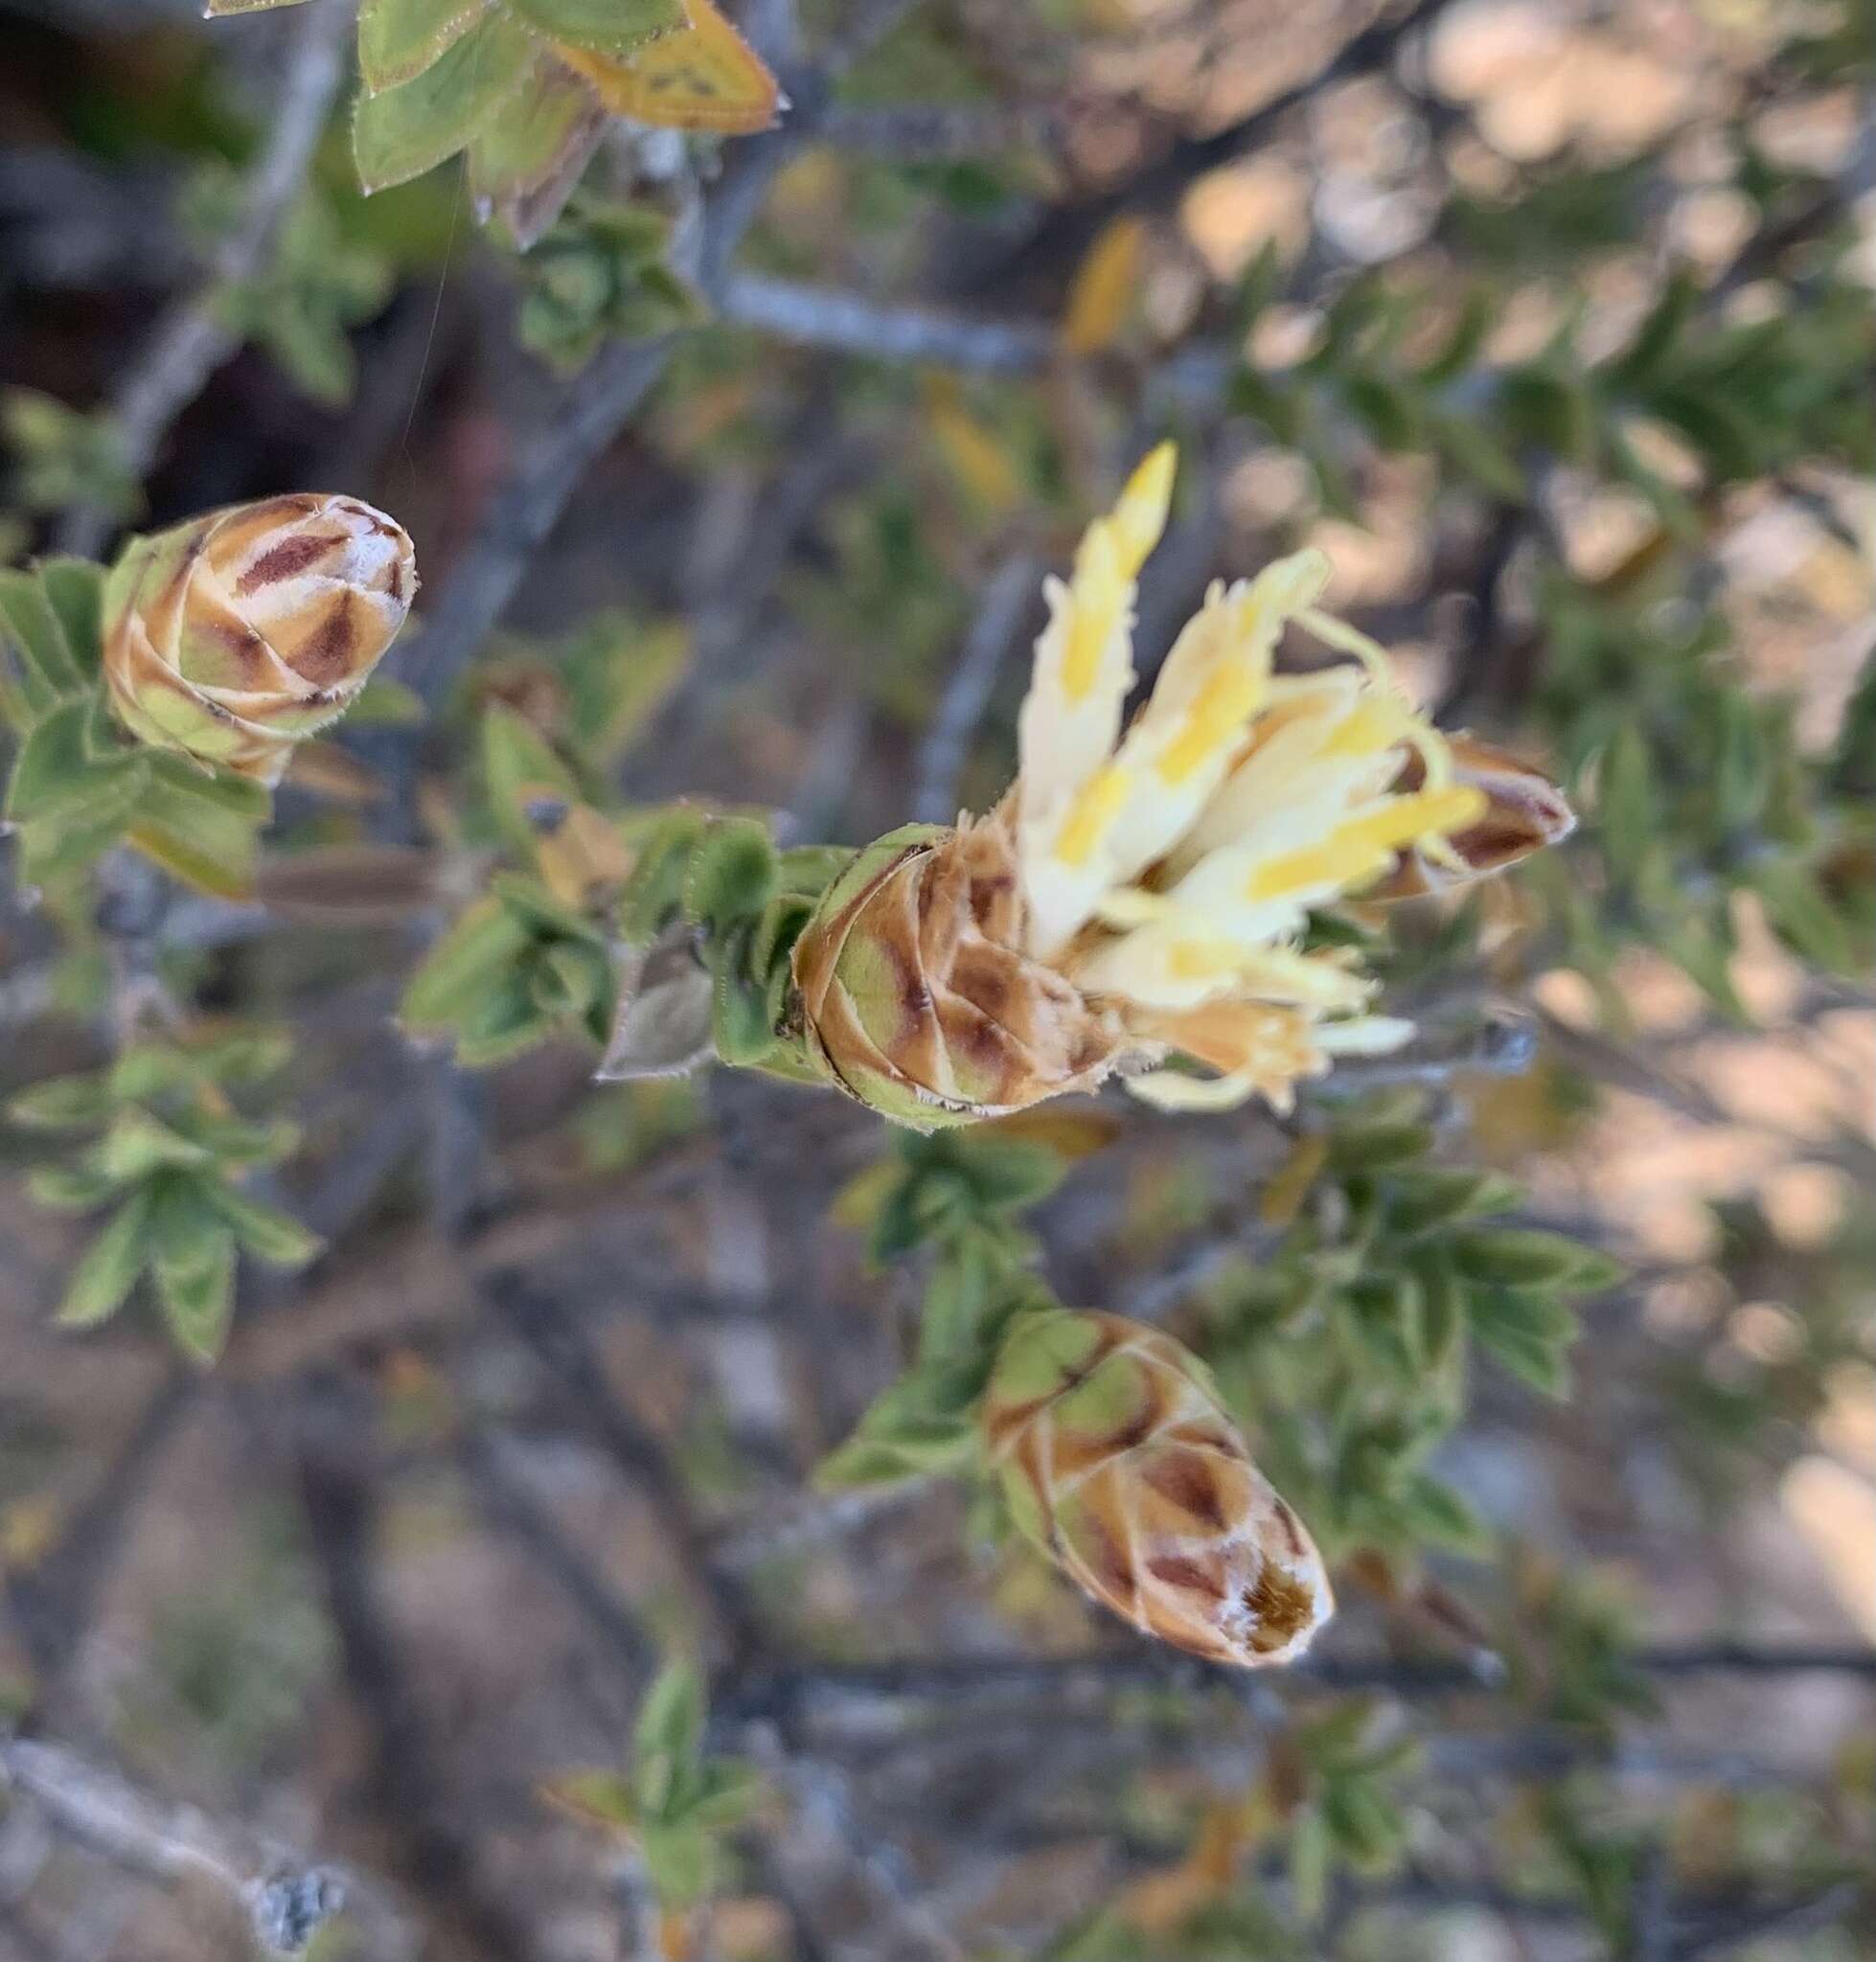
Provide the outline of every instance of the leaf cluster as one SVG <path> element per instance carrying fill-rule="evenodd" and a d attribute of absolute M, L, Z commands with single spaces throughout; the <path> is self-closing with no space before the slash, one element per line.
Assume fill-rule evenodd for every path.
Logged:
<path fill-rule="evenodd" d="M 221 897 L 243 898 L 252 886 L 257 835 L 272 810 L 269 791 L 251 780 L 138 742 L 122 730 L 109 709 L 101 673 L 102 567 L 73 559 L 49 559 L 31 571 L 0 571 L 0 718 L 18 739 L 7 786 L 3 814 L 16 833 L 20 877 L 31 885 L 52 885 L 86 871 L 121 840 L 185 881 Z"/>
<path fill-rule="evenodd" d="M 704 314 L 700 299 L 668 263 L 671 224 L 660 213 L 626 202 L 580 196 L 522 262 L 522 298 L 517 318 L 518 339 L 561 373 L 577 372 L 608 339 L 652 339 L 698 321 Z"/>
<path fill-rule="evenodd" d="M 562 1774 L 543 1787 L 543 1796 L 580 1819 L 620 1837 L 639 1854 L 662 1907 L 681 1913 L 698 1905 L 720 1881 L 721 1839 L 748 1820 L 762 1801 L 763 1788 L 755 1768 L 739 1759 L 705 1752 L 706 1711 L 703 1679 L 694 1664 L 676 1659 L 667 1664 L 648 1689 L 636 1718 L 630 1767 L 625 1771 L 599 1769 Z"/>
<path fill-rule="evenodd" d="M 35 1199 L 52 1208 L 83 1212 L 113 1208 L 72 1273 L 56 1319 L 62 1328 L 90 1329 L 111 1318 L 145 1276 L 174 1341 L 194 1361 L 212 1363 L 223 1346 L 232 1316 L 237 1249 L 276 1266 L 301 1266 L 320 1250 L 316 1236 L 247 1189 L 254 1175 L 278 1164 L 297 1147 L 298 1131 L 289 1122 L 244 1117 L 227 1093 L 263 1082 L 285 1065 L 291 1044 L 282 1037 L 235 1032 L 190 1043 L 147 1041 L 126 1049 L 107 1070 L 43 1081 L 13 1098 L 6 1111 L 12 1125 L 73 1139 L 62 1159 L 38 1166 L 28 1182 Z"/>
<path fill-rule="evenodd" d="M 397 276 L 389 255 L 348 235 L 332 196 L 310 180 L 280 224 L 267 263 L 251 278 L 218 285 L 212 296 L 215 314 L 228 331 L 265 350 L 299 389 L 323 405 L 342 406 L 354 393 L 356 366 L 348 330 L 377 313 L 389 299 Z M 185 227 L 206 246 L 238 223 L 245 194 L 240 173 L 221 163 L 204 166 L 185 189 L 180 214 Z"/>
<path fill-rule="evenodd" d="M 864 1231 L 875 1262 L 897 1260 L 928 1248 L 931 1257 L 911 1360 L 906 1370 L 869 1406 L 850 1438 L 816 1468 L 816 1482 L 824 1489 L 848 1489 L 937 1472 L 969 1473 L 977 1462 L 976 1410 L 1002 1337 L 1018 1313 L 1059 1305 L 1033 1270 L 1038 1246 L 1018 1218 L 1056 1188 L 1073 1158 L 1104 1142 L 1110 1133 L 1101 1120 L 1039 1114 L 964 1129 L 896 1135 L 891 1154 L 856 1177 L 835 1203 L 836 1220 Z"/>
<path fill-rule="evenodd" d="M 1255 1417 L 1265 1434 L 1259 1456 L 1328 1544 L 1408 1553 L 1427 1545 L 1477 1553 L 1488 1538 L 1470 1505 L 1429 1464 L 1463 1414 L 1475 1348 L 1546 1396 L 1566 1394 L 1568 1350 L 1578 1329 L 1572 1300 L 1613 1284 L 1616 1264 L 1567 1237 L 1506 1221 L 1521 1195 L 1500 1175 L 1436 1161 L 1436 1138 L 1418 1092 L 1374 1098 L 1334 1117 L 1327 1131 L 1305 1139 L 1267 1198 L 1267 1211 L 1293 1212 L 1270 1255 L 1214 1291 L 1195 1346 L 1214 1367 L 1229 1400 Z"/>

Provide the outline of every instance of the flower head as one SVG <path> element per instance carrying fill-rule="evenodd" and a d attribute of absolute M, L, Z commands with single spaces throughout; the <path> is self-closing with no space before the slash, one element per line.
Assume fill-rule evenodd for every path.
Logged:
<path fill-rule="evenodd" d="M 1167 519 L 1175 456 L 1165 445 L 1139 466 L 1113 512 L 1087 530 L 1068 580 L 1047 582 L 1049 614 L 1018 724 L 1019 777 L 988 818 L 895 834 L 891 854 L 863 853 L 801 938 L 795 966 L 812 1054 L 834 1079 L 891 1115 L 922 1124 L 1018 1107 L 1124 1067 L 1136 1093 L 1168 1108 L 1220 1106 L 1258 1093 L 1284 1108 L 1298 1080 L 1327 1069 L 1335 1055 L 1394 1047 L 1410 1025 L 1369 1013 L 1376 985 L 1347 949 L 1306 947 L 1311 913 L 1353 898 L 1406 898 L 1499 869 L 1571 828 L 1569 808 L 1542 775 L 1481 742 L 1438 732 L 1395 690 L 1383 650 L 1317 607 L 1330 569 L 1319 551 L 1299 552 L 1248 580 L 1214 586 L 1169 653 L 1145 704 L 1123 730 L 1124 705 L 1135 683 L 1132 640 L 1136 578 Z M 1293 623 L 1344 659 L 1308 673 L 1276 673 L 1277 643 Z M 1210 1069 L 1209 1079 L 1166 1063 L 1176 1054 Z"/>
<path fill-rule="evenodd" d="M 1015 1325 L 995 1365 L 980 1416 L 986 1444 L 1018 1528 L 1090 1595 L 1142 1631 L 1213 1660 L 1254 1666 L 1293 1660 L 1334 1610 L 1321 1557 L 1294 1514 L 1258 1471 L 1198 1358 L 1170 1336 L 1115 1315 L 1063 1310 L 1025 1316 Z"/>
<path fill-rule="evenodd" d="M 103 667 L 112 704 L 126 726 L 144 741 L 273 785 L 282 774 L 295 743 L 343 714 L 405 620 L 417 585 L 411 541 L 397 522 L 355 499 L 308 493 L 278 497 L 211 513 L 167 531 L 132 540 L 111 573 L 104 595 Z"/>

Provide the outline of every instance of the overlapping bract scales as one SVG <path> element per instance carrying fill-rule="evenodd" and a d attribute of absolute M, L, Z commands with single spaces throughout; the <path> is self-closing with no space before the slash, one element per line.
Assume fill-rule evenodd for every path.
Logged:
<path fill-rule="evenodd" d="M 957 829 L 907 826 L 864 849 L 828 893 L 794 951 L 794 973 L 810 1052 L 834 1083 L 884 1114 L 919 1126 L 975 1119 L 1021 1107 L 1065 1089 L 1091 1086 L 1110 1068 L 1123 1036 L 1118 1021 L 1089 1005 L 1064 976 L 1019 953 L 1020 901 L 1009 827 L 993 822 Z"/>
<path fill-rule="evenodd" d="M 1112 1314 L 1063 1310 L 1024 1317 L 998 1354 L 980 1419 L 988 1450 L 1019 1528 L 1094 1599 L 1142 1631 L 1208 1659 L 1250 1667 L 1294 1660 L 1334 1610 L 1320 1555 L 1293 1511 L 1259 1472 L 1198 1359 L 1170 1336 Z"/>
<path fill-rule="evenodd" d="M 406 618 L 417 583 L 411 541 L 395 520 L 355 499 L 304 492 L 229 508 L 131 542 L 110 575 L 103 600 L 103 664 L 112 704 L 126 726 L 141 739 L 271 785 L 279 780 L 295 743 L 335 719 L 349 706 Z"/>
<path fill-rule="evenodd" d="M 1215 585 L 1166 658 L 1146 703 L 1122 733 L 1123 705 L 1135 681 L 1132 637 L 1136 577 L 1167 520 L 1174 454 L 1162 445 L 1135 472 L 1112 513 L 1088 529 L 1068 580 L 1048 582 L 1049 617 L 1018 723 L 1018 781 L 989 818 L 901 839 L 894 855 L 864 855 L 801 939 L 796 970 L 811 1045 L 832 1078 L 893 1116 L 917 1123 L 1018 1107 L 1121 1068 L 1137 1094 L 1170 1108 L 1216 1107 L 1261 1094 L 1280 1109 L 1337 1056 L 1391 1048 L 1412 1033 L 1407 1022 L 1368 1013 L 1376 984 L 1348 950 L 1307 946 L 1311 914 L 1353 898 L 1407 898 L 1497 871 L 1570 830 L 1568 805 L 1542 774 L 1471 737 L 1445 737 L 1394 690 L 1384 651 L 1317 608 L 1330 566 L 1313 550 L 1275 562 L 1252 580 Z M 1278 673 L 1277 646 L 1293 622 L 1344 660 L 1313 673 Z M 969 949 L 968 979 L 932 962 Z M 891 902 L 863 889 L 867 877 L 895 883 Z"/>

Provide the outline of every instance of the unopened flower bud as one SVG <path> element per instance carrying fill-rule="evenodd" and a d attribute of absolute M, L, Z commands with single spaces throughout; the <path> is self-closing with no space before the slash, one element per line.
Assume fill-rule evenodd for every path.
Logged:
<path fill-rule="evenodd" d="M 417 585 L 411 540 L 398 523 L 356 499 L 303 492 L 228 508 L 131 542 L 110 575 L 105 593 L 103 664 L 111 700 L 121 719 L 138 738 L 271 785 L 281 778 L 294 744 L 344 713 L 405 620 Z"/>
<path fill-rule="evenodd" d="M 1023 1317 L 1005 1339 L 981 1411 L 985 1440 L 1018 1528 L 1091 1596 L 1141 1631 L 1212 1660 L 1252 1667 L 1293 1660 L 1334 1610 L 1320 1555 L 1295 1515 L 1251 1461 L 1245 1440 L 1220 1403 L 1202 1363 L 1174 1338 L 1113 1314 L 1062 1310 Z"/>
<path fill-rule="evenodd" d="M 1110 1066 L 1122 1036 L 1118 1022 L 1091 1008 L 1070 981 L 1020 952 L 1021 907 L 1013 841 L 1007 827 L 993 822 L 956 829 L 906 826 L 862 850 L 828 891 L 794 947 L 794 972 L 811 1056 L 835 1084 L 887 1116 L 919 1126 L 970 1121 L 1020 1108 L 1046 1097 L 1097 1083 Z"/>

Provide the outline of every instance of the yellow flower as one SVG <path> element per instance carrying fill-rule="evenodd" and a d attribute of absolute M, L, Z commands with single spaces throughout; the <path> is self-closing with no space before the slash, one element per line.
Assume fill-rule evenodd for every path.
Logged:
<path fill-rule="evenodd" d="M 1123 732 L 1123 706 L 1134 684 L 1132 639 L 1136 577 L 1166 523 L 1176 459 L 1164 445 L 1138 468 L 1112 513 L 1088 528 L 1068 580 L 1047 582 L 1049 616 L 1018 722 L 1019 774 L 1012 791 L 986 819 L 897 834 L 857 858 L 797 945 L 795 969 L 812 1052 L 832 1079 L 892 1117 L 924 1125 L 1014 1109 L 1122 1068 L 1135 1093 L 1167 1108 L 1222 1107 L 1257 1093 L 1287 1108 L 1298 1080 L 1326 1070 L 1336 1055 L 1389 1049 L 1411 1034 L 1408 1023 L 1368 1013 L 1376 986 L 1345 950 L 1304 950 L 1309 914 L 1357 896 L 1403 898 L 1499 869 L 1571 828 L 1569 808 L 1543 775 L 1476 740 L 1442 736 L 1395 690 L 1384 650 L 1316 606 L 1331 571 L 1322 553 L 1301 551 L 1247 581 L 1216 584 L 1174 646 L 1144 706 Z M 1275 650 L 1293 623 L 1347 659 L 1311 673 L 1277 674 Z M 1210 1068 L 1209 1079 L 1166 1063 L 1175 1054 Z"/>

